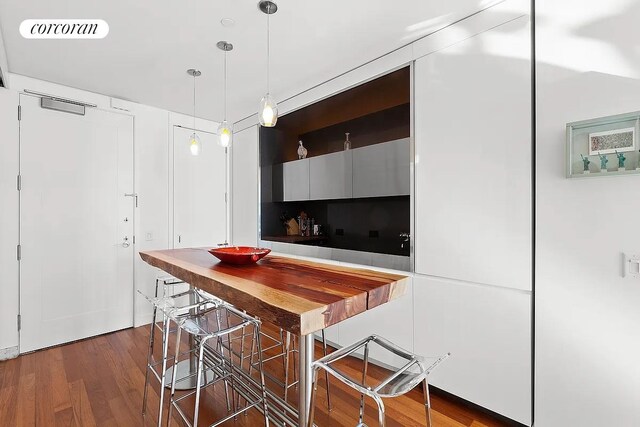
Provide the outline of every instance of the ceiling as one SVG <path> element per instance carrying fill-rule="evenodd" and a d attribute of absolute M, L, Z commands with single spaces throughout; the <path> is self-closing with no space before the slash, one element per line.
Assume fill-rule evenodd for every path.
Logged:
<path fill-rule="evenodd" d="M 197 116 L 219 121 L 223 118 L 223 53 L 214 46 L 222 39 L 233 43 L 235 49 L 228 54 L 228 119 L 235 121 L 253 113 L 266 89 L 266 16 L 257 9 L 257 0 L 6 0 L 0 0 L 0 25 L 11 72 L 187 114 L 192 112 L 192 78 L 185 73 L 188 68 L 199 68 L 203 74 L 198 79 Z M 278 101 L 386 53 L 487 6 L 488 0 L 397 0 L 391 3 L 374 0 L 326 0 L 319 2 L 304 0 L 276 0 L 279 10 L 271 19 L 271 92 Z M 105 20 L 110 26 L 108 37 L 100 40 L 30 40 L 22 38 L 17 29 L 23 20 L 33 18 L 88 18 Z M 231 27 L 224 27 L 221 18 L 232 18 L 236 24 Z"/>

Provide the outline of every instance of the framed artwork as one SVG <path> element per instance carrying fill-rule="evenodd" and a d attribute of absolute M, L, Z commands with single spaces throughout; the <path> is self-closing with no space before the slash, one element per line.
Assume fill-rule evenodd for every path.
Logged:
<path fill-rule="evenodd" d="M 640 174 L 640 143 L 635 140 L 640 134 L 640 111 L 573 122 L 566 125 L 566 177 L 571 178 Z"/>
<path fill-rule="evenodd" d="M 629 128 L 625 128 L 599 132 L 589 133 L 589 155 L 594 155 L 609 154 L 619 152 L 635 151 L 635 130 L 634 126 Z"/>

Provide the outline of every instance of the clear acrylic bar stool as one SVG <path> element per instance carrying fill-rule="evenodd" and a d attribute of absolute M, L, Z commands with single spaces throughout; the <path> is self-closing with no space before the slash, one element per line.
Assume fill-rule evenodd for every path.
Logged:
<path fill-rule="evenodd" d="M 169 335 L 171 331 L 171 321 L 178 322 L 181 316 L 186 316 L 197 309 L 200 315 L 222 304 L 222 301 L 197 289 L 193 288 L 174 295 L 150 298 L 139 291 L 153 306 L 153 317 L 151 325 L 144 390 L 142 414 L 146 415 L 150 372 L 160 384 L 160 398 L 158 416 L 158 427 L 161 427 L 164 405 L 164 396 L 167 383 L 167 367 Z M 154 334 L 156 327 L 162 331 L 162 354 L 160 360 L 154 360 Z M 162 280 L 165 285 L 173 285 L 184 282 L 159 279 L 156 282 L 156 294 L 158 285 Z M 161 328 L 157 323 L 157 312 L 159 308 L 163 315 Z M 162 366 L 158 372 L 158 365 Z"/>
<path fill-rule="evenodd" d="M 263 348 L 263 354 L 268 351 L 277 347 L 281 347 L 281 352 L 262 359 L 264 364 L 280 357 L 283 361 L 284 379 L 280 380 L 266 368 L 264 374 L 270 380 L 283 388 L 284 394 L 284 400 L 287 401 L 290 389 L 298 384 L 295 353 L 299 353 L 295 343 L 295 335 L 282 329 L 279 332 L 280 338 L 272 336 L 263 331 L 260 335 L 275 344 Z M 325 378 L 327 397 L 327 407 L 330 412 L 332 408 L 331 401 L 329 374 L 325 373 Z M 324 328 L 321 331 L 321 340 L 323 352 L 323 356 L 327 356 L 327 343 Z M 293 381 L 290 381 L 290 372 L 289 367 L 293 363 Z M 254 352 L 252 349 L 251 356 L 251 364 L 254 364 L 253 358 Z"/>
<path fill-rule="evenodd" d="M 395 397 L 405 394 L 410 391 L 421 383 L 423 383 L 424 401 L 426 416 L 426 426 L 431 427 L 430 401 L 427 377 L 432 370 L 448 357 L 450 353 L 434 359 L 431 363 L 427 365 L 425 358 L 406 351 L 387 340 L 376 335 L 372 335 L 352 345 L 340 349 L 314 362 L 312 366 L 313 372 L 313 381 L 309 421 L 308 427 L 313 427 L 315 400 L 317 392 L 317 382 L 318 372 L 321 368 L 350 387 L 361 393 L 359 420 L 358 426 L 364 426 L 364 397 L 368 396 L 375 400 L 378 407 L 378 420 L 381 427 L 386 426 L 385 409 L 382 399 Z M 367 371 L 369 360 L 369 353 L 371 344 L 375 344 L 407 361 L 400 369 L 393 372 L 386 378 L 376 384 L 367 384 Z M 363 366 L 361 379 L 352 379 L 332 366 L 333 363 L 357 352 L 363 348 Z"/>
<path fill-rule="evenodd" d="M 226 384 L 230 383 L 232 391 L 242 397 L 246 403 L 243 407 L 237 409 L 235 396 L 232 396 L 232 409 L 227 408 L 228 414 L 209 426 L 216 426 L 235 417 L 239 414 L 259 405 L 264 416 L 265 426 L 269 426 L 267 398 L 262 360 L 262 349 L 260 339 L 260 321 L 226 303 L 216 307 L 213 311 L 208 311 L 204 316 L 196 314 L 182 316 L 177 319 L 178 329 L 176 336 L 176 353 L 174 359 L 174 367 L 180 362 L 180 357 L 185 355 L 189 357 L 193 352 L 197 356 L 196 389 L 177 397 L 175 388 L 176 380 L 175 375 L 172 380 L 168 420 L 170 421 L 174 409 L 188 426 L 197 427 L 199 420 L 201 393 L 204 388 L 221 380 Z M 246 328 L 253 328 L 251 348 L 257 348 L 258 361 L 255 366 L 250 365 L 257 373 L 259 377 L 257 381 L 248 380 L 246 374 L 237 371 L 243 369 L 243 357 L 239 358 L 237 364 L 234 357 L 238 352 L 232 350 L 232 335 L 240 333 L 244 337 Z M 181 336 L 182 331 L 194 337 L 197 347 L 180 354 Z M 184 400 L 195 394 L 195 405 L 191 422 L 179 402 Z M 217 375 L 214 380 L 208 383 L 202 383 L 202 373 L 207 370 L 211 370 Z"/>

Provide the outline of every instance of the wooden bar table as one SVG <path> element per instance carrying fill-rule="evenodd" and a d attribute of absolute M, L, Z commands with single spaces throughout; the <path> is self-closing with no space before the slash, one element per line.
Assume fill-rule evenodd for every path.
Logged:
<path fill-rule="evenodd" d="M 204 248 L 185 248 L 179 249 L 139 252 L 144 261 L 194 286 L 212 294 L 261 319 L 299 336 L 299 393 L 298 426 L 307 426 L 312 382 L 311 369 L 314 353 L 314 333 L 404 295 L 406 291 L 408 277 L 382 272 L 331 265 L 278 256 L 267 256 L 255 264 L 238 266 L 222 263 Z"/>

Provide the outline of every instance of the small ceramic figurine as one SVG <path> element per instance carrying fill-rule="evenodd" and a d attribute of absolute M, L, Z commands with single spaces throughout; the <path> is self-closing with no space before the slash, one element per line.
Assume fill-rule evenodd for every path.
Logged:
<path fill-rule="evenodd" d="M 607 171 L 607 166 L 608 160 L 606 155 L 599 155 L 600 161 L 600 165 L 601 171 Z"/>
<path fill-rule="evenodd" d="M 303 143 L 300 139 L 299 144 L 299 146 L 297 152 L 299 160 L 300 159 L 304 159 L 306 158 L 308 153 L 307 149 L 303 146 Z"/>
<path fill-rule="evenodd" d="M 626 159 L 626 158 L 623 153 L 619 153 L 616 151 L 615 153 L 618 159 L 618 168 L 620 169 L 624 169 L 625 167 L 624 163 Z"/>
<path fill-rule="evenodd" d="M 581 156 L 583 164 L 583 170 L 584 172 L 588 172 L 589 170 L 589 164 L 592 162 L 587 158 L 589 157 L 584 157 L 581 153 Z"/>

